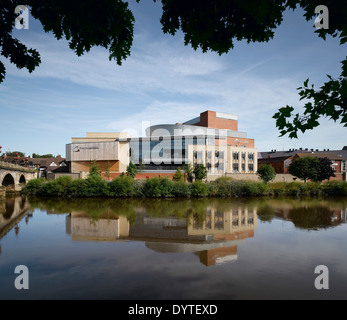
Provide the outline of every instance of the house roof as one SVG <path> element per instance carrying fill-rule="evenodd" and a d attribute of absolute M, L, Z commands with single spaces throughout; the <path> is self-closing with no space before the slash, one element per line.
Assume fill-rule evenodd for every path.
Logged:
<path fill-rule="evenodd" d="M 345 146 L 340 150 L 331 150 L 327 149 L 323 151 L 324 150 L 310 149 L 292 149 L 285 151 L 277 151 L 275 150 L 263 152 L 258 152 L 258 159 L 264 159 L 269 157 L 274 158 L 288 156 L 292 156 L 298 153 L 305 154 L 313 156 L 322 157 L 326 154 L 333 154 L 338 156 L 337 160 L 342 158 L 342 160 L 346 160 L 347 158 L 347 146 Z"/>
<path fill-rule="evenodd" d="M 259 163 L 269 163 L 278 162 L 282 162 L 286 160 L 291 157 L 293 156 L 289 155 L 288 156 L 276 157 L 261 158 L 259 159 L 258 160 Z"/>
<path fill-rule="evenodd" d="M 347 160 L 341 157 L 336 154 L 332 153 L 297 153 L 296 156 L 300 158 L 311 156 L 312 157 L 327 158 L 331 160 Z"/>

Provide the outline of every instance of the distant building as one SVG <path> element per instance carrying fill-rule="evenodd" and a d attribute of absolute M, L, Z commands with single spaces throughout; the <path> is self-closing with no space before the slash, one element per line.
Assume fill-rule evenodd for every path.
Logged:
<path fill-rule="evenodd" d="M 265 164 L 269 164 L 275 168 L 276 173 L 280 173 L 287 174 L 289 166 L 295 159 L 300 158 L 307 156 L 322 158 L 327 158 L 331 161 L 331 165 L 335 173 L 336 177 L 331 177 L 330 180 L 346 180 L 347 162 L 347 145 L 340 150 L 335 150 L 323 149 L 323 150 L 303 148 L 297 149 L 291 149 L 287 151 L 280 151 L 272 150 L 268 152 L 258 152 L 258 166 Z"/>
<path fill-rule="evenodd" d="M 38 173 L 38 177 L 47 177 L 47 173 L 58 172 L 67 172 L 69 171 L 66 161 L 65 163 L 65 159 L 60 156 L 56 156 L 58 157 L 44 158 L 19 157 L 7 157 L 3 159 L 3 161 L 20 165 L 32 168 L 36 168 Z"/>
<path fill-rule="evenodd" d="M 201 164 L 206 166 L 209 174 L 246 173 L 252 173 L 257 171 L 257 150 L 254 146 L 254 139 L 248 138 L 246 133 L 238 131 L 238 116 L 212 111 L 204 111 L 200 116 L 183 123 L 154 125 L 147 128 L 145 137 L 131 138 L 127 133 L 87 133 L 86 138 L 72 138 L 72 142 L 66 145 L 66 157 L 71 173 L 88 172 L 92 161 L 96 161 L 102 171 L 109 170 L 112 176 L 125 172 L 130 161 L 136 164 L 143 172 L 157 174 L 163 173 L 167 174 L 174 173 L 178 168 L 188 164 L 194 165 Z"/>

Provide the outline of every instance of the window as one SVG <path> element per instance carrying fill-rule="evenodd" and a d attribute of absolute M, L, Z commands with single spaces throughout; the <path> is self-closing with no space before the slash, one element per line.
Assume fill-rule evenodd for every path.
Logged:
<path fill-rule="evenodd" d="M 233 160 L 238 160 L 239 158 L 239 153 L 237 152 L 233 152 Z"/>

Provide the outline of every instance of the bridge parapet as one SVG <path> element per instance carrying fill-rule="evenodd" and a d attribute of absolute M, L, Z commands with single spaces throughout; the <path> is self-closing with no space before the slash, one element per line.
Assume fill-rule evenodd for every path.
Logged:
<path fill-rule="evenodd" d="M 32 173 L 36 172 L 36 169 L 34 168 L 28 168 L 20 165 L 9 163 L 4 161 L 0 161 L 0 168 L 5 169 L 19 171 L 24 172 L 28 172 Z"/>

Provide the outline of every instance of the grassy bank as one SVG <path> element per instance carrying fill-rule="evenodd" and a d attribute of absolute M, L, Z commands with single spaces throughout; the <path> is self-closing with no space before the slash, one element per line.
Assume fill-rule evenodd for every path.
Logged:
<path fill-rule="evenodd" d="M 111 181 L 106 181 L 97 175 L 92 175 L 85 179 L 78 179 L 74 180 L 68 176 L 63 176 L 51 181 L 47 181 L 44 179 L 37 179 L 29 181 L 25 188 L 23 188 L 23 193 L 27 195 L 46 196 L 53 197 L 131 197 L 165 198 L 170 197 L 251 197 L 255 196 L 259 197 L 266 196 L 347 196 L 347 182 L 343 181 L 333 181 L 320 184 L 311 182 L 305 183 L 296 182 L 284 183 L 271 183 L 267 184 L 259 182 L 234 180 L 230 178 L 220 178 L 215 181 L 207 183 L 198 180 L 191 183 L 183 181 L 173 181 L 167 178 L 152 178 L 144 180 L 135 180 L 128 176 L 121 176 Z"/>

